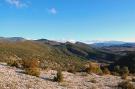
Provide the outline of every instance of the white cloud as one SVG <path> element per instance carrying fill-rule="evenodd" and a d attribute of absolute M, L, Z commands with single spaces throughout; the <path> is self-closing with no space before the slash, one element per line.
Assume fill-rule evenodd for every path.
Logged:
<path fill-rule="evenodd" d="M 68 42 L 75 43 L 78 41 L 71 39 L 63 39 L 65 38 L 57 40 L 56 41 L 64 43 Z"/>
<path fill-rule="evenodd" d="M 126 42 L 135 42 L 135 37 L 131 37 L 133 38 L 123 38 L 122 40 Z"/>
<path fill-rule="evenodd" d="M 101 39 L 101 38 L 96 40 L 92 40 L 80 41 L 82 42 L 90 44 L 96 43 L 100 43 L 108 41 L 117 41 L 130 42 L 135 42 L 135 37 L 131 38 L 124 38 L 112 39 Z"/>
<path fill-rule="evenodd" d="M 48 9 L 48 12 L 55 15 L 56 13 L 57 15 L 57 12 L 56 8 L 52 8 Z"/>
<path fill-rule="evenodd" d="M 16 6 L 18 8 L 27 7 L 27 4 L 26 3 L 22 3 L 21 0 L 7 0 L 5 1 L 11 5 Z"/>

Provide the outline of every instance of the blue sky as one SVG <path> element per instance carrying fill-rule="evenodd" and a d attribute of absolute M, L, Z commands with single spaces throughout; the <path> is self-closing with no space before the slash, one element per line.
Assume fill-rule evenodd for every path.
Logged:
<path fill-rule="evenodd" d="M 23 37 L 31 39 L 36 39 L 43 38 L 55 40 L 76 40 L 80 41 L 101 40 L 114 40 L 131 41 L 135 41 L 135 0 L 0 0 L 0 36 L 9 37 Z"/>

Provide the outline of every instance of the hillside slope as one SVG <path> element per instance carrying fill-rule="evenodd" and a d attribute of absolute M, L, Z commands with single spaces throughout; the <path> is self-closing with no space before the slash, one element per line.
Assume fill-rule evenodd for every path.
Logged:
<path fill-rule="evenodd" d="M 104 62 L 112 61 L 117 57 L 115 54 L 107 52 L 105 52 L 99 49 L 94 48 L 86 44 L 79 42 L 75 43 L 65 42 L 67 43 L 62 43 L 54 41 L 46 40 L 47 39 L 33 40 L 22 40 L 22 39 L 18 41 L 19 40 L 14 41 L 16 39 L 15 37 L 13 41 L 11 39 L 10 41 L 6 40 L 0 40 L 0 61 L 6 62 L 7 61 L 11 59 L 17 59 L 24 60 L 28 60 L 32 58 L 37 59 L 42 62 L 41 67 L 44 68 L 49 68 L 47 67 L 54 69 L 61 68 L 64 70 L 72 69 L 73 67 L 78 70 L 79 69 L 80 69 L 84 66 L 86 62 L 90 60 Z"/>
<path fill-rule="evenodd" d="M 76 67 L 80 68 L 83 64 L 84 59 L 83 61 L 81 58 L 80 58 L 76 56 L 72 55 L 68 55 L 63 52 L 57 48 L 47 44 L 44 44 L 33 41 L 23 41 L 11 42 L 8 41 L 4 42 L 0 42 L 0 61 L 4 61 L 5 62 L 11 59 L 11 58 L 14 59 L 29 60 L 31 58 L 39 59 L 41 61 L 42 65 L 42 67 L 59 68 L 68 68 L 72 65 L 74 65 Z"/>

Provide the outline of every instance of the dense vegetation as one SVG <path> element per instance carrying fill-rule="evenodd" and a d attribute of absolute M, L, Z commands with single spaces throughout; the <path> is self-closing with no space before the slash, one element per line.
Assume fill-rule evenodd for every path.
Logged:
<path fill-rule="evenodd" d="M 124 69 L 124 70 L 129 70 L 130 71 L 130 73 L 135 73 L 135 53 L 134 52 L 129 52 L 128 54 L 120 58 L 119 60 L 112 64 L 111 67 L 115 71 L 119 71 Z M 125 68 L 125 69 L 124 68 Z M 121 71 L 122 72 L 122 71 Z M 124 71 L 125 72 L 125 71 Z"/>

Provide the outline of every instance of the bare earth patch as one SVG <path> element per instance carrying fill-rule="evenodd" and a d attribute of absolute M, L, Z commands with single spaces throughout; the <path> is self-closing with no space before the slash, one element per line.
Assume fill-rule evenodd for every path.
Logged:
<path fill-rule="evenodd" d="M 116 89 L 117 84 L 123 80 L 119 77 L 109 75 L 101 76 L 94 74 L 88 75 L 90 74 L 78 73 L 74 74 L 66 72 L 63 72 L 64 78 L 64 82 L 60 83 L 54 82 L 53 79 L 56 74 L 56 71 L 52 70 L 46 71 L 41 71 L 41 73 L 40 77 L 36 77 L 24 74 L 23 75 L 23 70 L 18 69 L 13 67 L 6 66 L 6 64 L 0 64 L 0 89 Z"/>

